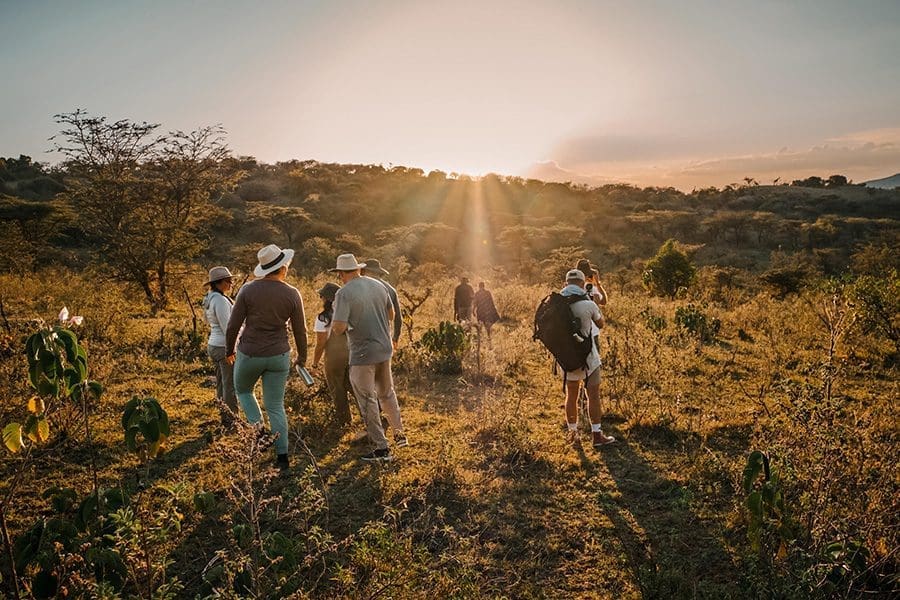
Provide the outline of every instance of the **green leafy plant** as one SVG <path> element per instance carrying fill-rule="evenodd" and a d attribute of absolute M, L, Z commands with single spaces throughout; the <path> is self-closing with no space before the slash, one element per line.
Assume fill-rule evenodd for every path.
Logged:
<path fill-rule="evenodd" d="M 685 252 L 678 249 L 675 240 L 669 239 L 661 246 L 656 255 L 647 262 L 642 277 L 644 285 L 654 294 L 663 295 L 674 298 L 680 289 L 689 287 L 695 276 L 696 269 Z"/>
<path fill-rule="evenodd" d="M 799 525 L 791 517 L 787 509 L 779 473 L 772 469 L 768 455 L 757 450 L 750 454 L 743 472 L 743 489 L 747 495 L 745 503 L 750 518 L 748 533 L 753 550 L 762 554 L 767 550 L 774 550 L 775 558 L 784 558 L 787 554 L 789 545 L 799 538 Z"/>
<path fill-rule="evenodd" d="M 645 307 L 639 314 L 645 326 L 651 331 L 658 334 L 665 330 L 667 326 L 667 322 L 664 316 L 656 314 L 649 307 Z"/>
<path fill-rule="evenodd" d="M 721 321 L 717 318 L 708 316 L 701 308 L 692 304 L 688 304 L 687 306 L 676 309 L 675 318 L 675 323 L 681 330 L 685 331 L 698 338 L 701 342 L 708 343 L 713 341 L 717 336 L 721 326 Z"/>
<path fill-rule="evenodd" d="M 50 438 L 50 424 L 46 415 L 62 401 L 82 403 L 86 422 L 86 435 L 91 437 L 86 415 L 88 398 L 98 399 L 103 391 L 100 383 L 88 380 L 88 364 L 86 349 L 79 344 L 78 338 L 68 327 L 83 323 L 82 317 L 76 316 L 70 317 L 67 308 L 63 307 L 58 317 L 59 323 L 52 326 L 44 325 L 26 339 L 25 352 L 28 364 L 28 383 L 37 393 L 27 401 L 28 416 L 24 423 L 13 422 L 6 425 L 2 431 L 3 443 L 10 452 L 17 453 L 22 451 L 28 443 L 44 443 Z"/>
<path fill-rule="evenodd" d="M 436 328 L 432 328 L 426 331 L 419 343 L 427 355 L 427 362 L 432 369 L 439 373 L 450 374 L 458 374 L 462 372 L 462 363 L 470 343 L 465 330 L 461 325 L 442 320 Z"/>
<path fill-rule="evenodd" d="M 168 415 L 156 399 L 150 397 L 144 398 L 134 396 L 125 406 L 122 418 L 122 425 L 124 432 L 125 442 L 130 451 L 138 453 L 145 462 L 155 458 L 163 451 L 170 432 Z M 140 433 L 141 439 L 137 438 Z"/>

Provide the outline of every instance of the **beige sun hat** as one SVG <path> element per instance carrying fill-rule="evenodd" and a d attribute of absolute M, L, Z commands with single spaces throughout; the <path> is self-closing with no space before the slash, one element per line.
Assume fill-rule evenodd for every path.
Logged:
<path fill-rule="evenodd" d="M 207 284 L 209 284 L 226 279 L 234 277 L 232 274 L 227 267 L 221 266 L 216 266 L 209 270 Z"/>
<path fill-rule="evenodd" d="M 343 254 L 337 257 L 336 266 L 335 268 L 329 269 L 330 272 L 355 271 L 366 267 L 366 263 L 358 263 L 357 260 L 353 254 L 349 253 L 347 254 Z"/>
<path fill-rule="evenodd" d="M 282 249 L 273 243 L 259 250 L 257 255 L 259 263 L 254 270 L 254 276 L 259 277 L 263 277 L 278 270 L 282 267 L 290 263 L 294 255 L 294 249 Z"/>

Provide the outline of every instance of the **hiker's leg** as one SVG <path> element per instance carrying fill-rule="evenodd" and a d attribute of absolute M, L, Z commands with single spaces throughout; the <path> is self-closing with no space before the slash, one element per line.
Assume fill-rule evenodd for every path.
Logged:
<path fill-rule="evenodd" d="M 375 365 L 350 365 L 350 380 L 370 441 L 375 445 L 376 449 L 387 449 L 388 443 L 382 427 L 375 386 Z"/>
<path fill-rule="evenodd" d="M 238 401 L 249 423 L 256 424 L 260 422 L 262 417 L 257 400 L 253 393 L 254 387 L 265 368 L 265 358 L 247 356 L 239 351 L 236 354 L 234 369 L 234 386 Z"/>
<path fill-rule="evenodd" d="M 567 380 L 565 385 L 566 389 L 566 401 L 565 406 L 566 420 L 570 430 L 574 428 L 577 424 L 578 418 L 578 396 L 581 384 L 581 380 Z"/>
<path fill-rule="evenodd" d="M 288 432 L 288 424 L 284 404 L 285 389 L 290 369 L 290 352 L 266 358 L 267 368 L 262 374 L 262 384 L 264 405 L 272 432 L 278 434 L 275 444 L 276 454 L 287 454 L 289 445 Z"/>
<path fill-rule="evenodd" d="M 335 415 L 338 422 L 342 425 L 348 425 L 351 421 L 349 406 L 348 387 L 348 368 L 349 354 L 345 335 L 336 336 L 330 336 L 326 343 L 324 367 L 327 384 L 335 409 Z"/>
<path fill-rule="evenodd" d="M 588 409 L 590 420 L 592 425 L 600 423 L 601 412 L 600 407 L 600 367 L 597 367 L 589 376 L 585 382 L 588 399 Z"/>
<path fill-rule="evenodd" d="M 387 361 L 375 365 L 375 382 L 377 395 L 381 408 L 384 412 L 395 434 L 402 432 L 402 423 L 399 404 L 393 384 L 391 369 L 391 362 L 389 358 Z"/>
<path fill-rule="evenodd" d="M 226 405 L 231 414 L 230 414 L 219 406 L 223 423 L 227 424 L 231 421 L 238 410 L 234 387 L 234 367 L 226 359 L 226 348 L 219 346 L 208 346 L 208 354 L 214 361 L 215 366 L 217 399 Z"/>
<path fill-rule="evenodd" d="M 225 353 L 226 351 L 224 347 L 207 345 L 207 350 L 208 356 L 213 360 L 215 372 L 216 388 L 216 400 L 223 400 L 223 387 L 224 389 L 223 372 L 220 363 L 224 361 Z"/>

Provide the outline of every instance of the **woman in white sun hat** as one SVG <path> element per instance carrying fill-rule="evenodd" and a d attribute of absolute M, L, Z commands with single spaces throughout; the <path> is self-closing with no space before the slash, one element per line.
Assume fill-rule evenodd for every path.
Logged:
<path fill-rule="evenodd" d="M 299 291 L 285 282 L 287 269 L 294 255 L 294 250 L 280 248 L 273 244 L 261 249 L 257 254 L 259 263 L 254 270 L 254 275 L 259 278 L 242 287 L 236 299 L 226 335 L 227 358 L 234 362 L 234 381 L 237 398 L 249 422 L 258 425 L 261 445 L 265 445 L 274 439 L 277 465 L 284 470 L 288 467 L 288 429 L 284 401 L 285 387 L 291 367 L 290 348 L 286 325 L 289 320 L 297 351 L 296 365 L 305 366 L 307 355 L 307 341 L 303 303 Z M 255 384 L 262 378 L 263 402 L 271 429 L 271 434 L 262 427 L 262 417 L 258 402 L 253 392 Z M 244 327 L 237 349 L 235 344 L 240 327 Z"/>
<path fill-rule="evenodd" d="M 204 317 L 210 328 L 207 351 L 215 365 L 217 401 L 225 404 L 227 411 L 220 408 L 222 422 L 226 427 L 230 426 L 238 409 L 234 388 L 232 363 L 226 360 L 226 331 L 232 310 L 233 302 L 228 295 L 233 285 L 233 275 L 226 266 L 216 266 L 209 271 L 207 283 L 209 290 L 202 302 Z"/>

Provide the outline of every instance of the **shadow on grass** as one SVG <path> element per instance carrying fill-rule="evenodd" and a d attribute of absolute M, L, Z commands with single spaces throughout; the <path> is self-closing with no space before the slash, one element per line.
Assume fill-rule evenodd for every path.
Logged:
<path fill-rule="evenodd" d="M 637 436 L 629 440 L 620 438 L 616 444 L 603 449 L 601 459 L 615 483 L 618 494 L 604 490 L 599 492 L 597 502 L 612 523 L 626 553 L 629 567 L 645 598 L 723 598 L 740 596 L 740 577 L 737 569 L 715 532 L 690 509 L 691 495 L 688 489 L 659 473 L 635 448 Z M 581 462 L 586 470 L 597 472 L 600 466 L 584 454 Z"/>

